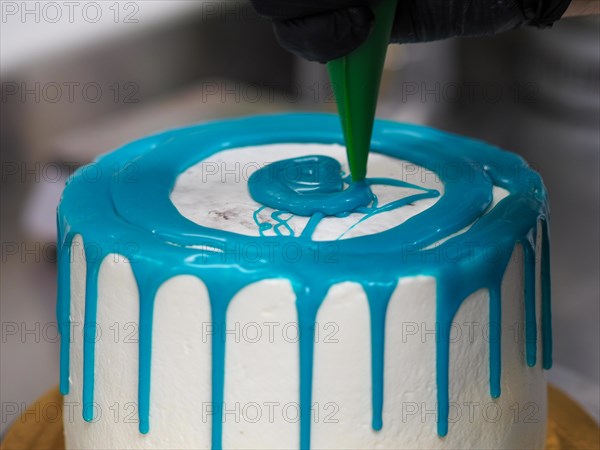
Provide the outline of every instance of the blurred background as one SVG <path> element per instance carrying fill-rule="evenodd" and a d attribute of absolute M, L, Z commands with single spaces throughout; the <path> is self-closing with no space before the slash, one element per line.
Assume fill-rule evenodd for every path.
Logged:
<path fill-rule="evenodd" d="M 226 117 L 287 111 L 336 111 L 324 66 L 300 60 L 278 47 L 268 21 L 258 18 L 246 1 L 153 0 L 143 1 L 87 2 L 1 1 L 0 46 L 1 106 L 0 126 L 2 259 L 0 288 L 1 344 L 0 362 L 1 434 L 28 404 L 58 383 L 58 339 L 55 323 L 55 209 L 66 178 L 77 167 L 126 142 L 164 129 Z M 521 30 L 486 39 L 454 39 L 442 42 L 389 47 L 379 107 L 379 117 L 428 125 L 482 139 L 521 154 L 542 174 L 551 197 L 554 350 L 555 368 L 546 376 L 581 402 L 597 420 L 600 415 L 599 173 L 600 169 L 600 21 L 596 18 L 565 19 L 549 30 Z"/>

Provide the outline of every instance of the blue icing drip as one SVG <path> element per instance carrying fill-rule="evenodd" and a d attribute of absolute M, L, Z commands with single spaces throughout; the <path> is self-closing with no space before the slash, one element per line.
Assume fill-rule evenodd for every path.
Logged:
<path fill-rule="evenodd" d="M 233 278 L 230 284 L 226 285 L 210 282 L 208 284 L 208 289 L 210 297 L 211 309 L 211 320 L 216 330 L 220 330 L 220 333 L 216 333 L 212 338 L 212 404 L 214 409 L 212 419 L 212 450 L 222 450 L 222 439 L 224 394 L 225 376 L 226 324 L 227 308 L 235 293 L 243 287 Z M 229 278 L 226 274 L 225 279 Z"/>
<path fill-rule="evenodd" d="M 542 220 L 542 242 L 541 273 L 542 307 L 542 338 L 543 360 L 543 368 L 547 370 L 552 367 L 552 346 L 551 301 L 551 287 L 550 264 L 549 228 L 547 220 Z"/>
<path fill-rule="evenodd" d="M 371 324 L 372 373 L 372 428 L 375 430 L 381 430 L 383 426 L 383 418 L 382 418 L 384 399 L 384 367 L 385 345 L 385 329 L 387 308 L 393 292 L 396 286 L 395 282 L 380 284 L 371 283 L 363 285 L 369 301 Z"/>
<path fill-rule="evenodd" d="M 168 132 L 132 143 L 96 161 L 101 177 L 90 182 L 81 169 L 75 173 L 65 190 L 58 212 L 59 248 L 59 287 L 57 313 L 61 335 L 61 392 L 68 392 L 69 367 L 70 247 L 74 235 L 81 234 L 85 242 L 93 242 L 101 257 L 87 254 L 84 360 L 84 418 L 91 420 L 94 388 L 94 342 L 98 273 L 103 257 L 115 251 L 115 243 L 136 242 L 137 253 L 129 256 L 139 290 L 140 316 L 139 416 L 141 432 L 148 432 L 150 425 L 150 381 L 153 301 L 157 288 L 166 280 L 181 273 L 196 276 L 208 286 L 214 322 L 225 323 L 229 300 L 243 287 L 266 278 L 285 278 L 292 281 L 297 297 L 298 318 L 301 332 L 300 357 L 301 449 L 309 449 L 314 323 L 319 307 L 331 285 L 344 281 L 356 281 L 365 287 L 369 300 L 372 328 L 373 428 L 382 427 L 384 306 L 399 278 L 427 274 L 437 278 L 436 321 L 436 376 L 438 388 L 438 434 L 443 437 L 448 431 L 448 391 L 449 335 L 441 331 L 450 325 L 464 298 L 479 289 L 490 290 L 490 323 L 500 323 L 499 286 L 516 242 L 521 242 L 527 254 L 534 252 L 537 221 L 542 221 L 542 323 L 543 367 L 550 367 L 552 359 L 549 264 L 546 193 L 538 175 L 517 156 L 476 141 L 417 126 L 377 121 L 373 132 L 373 151 L 411 162 L 434 172 L 444 184 L 444 193 L 431 207 L 397 226 L 376 235 L 333 241 L 337 251 L 337 265 L 319 258 L 319 246 L 310 239 L 318 223 L 329 213 L 344 217 L 352 211 L 370 214 L 392 205 L 379 206 L 368 185 L 383 181 L 374 179 L 345 188 L 339 167 L 309 163 L 309 172 L 302 171 L 299 182 L 284 183 L 268 194 L 264 204 L 284 212 L 289 199 L 318 199 L 324 206 L 300 200 L 289 213 L 312 215 L 301 235 L 262 236 L 268 225 L 258 223 L 258 212 L 254 216 L 261 238 L 202 227 L 181 216 L 169 198 L 177 176 L 187 168 L 217 152 L 231 148 L 280 142 L 344 143 L 336 115 L 289 115 L 243 119 L 209 124 Z M 220 449 L 223 431 L 220 408 L 224 397 L 225 339 L 213 340 L 213 449 Z M 272 246 L 299 245 L 301 258 L 290 262 L 281 251 L 261 258 L 240 258 L 235 247 L 259 242 Z M 490 343 L 490 395 L 500 394 L 500 343 Z M 527 322 L 535 318 L 535 297 L 530 285 L 535 261 L 525 260 Z M 498 245 L 499 258 L 489 259 L 482 248 L 469 246 L 474 241 Z M 490 210 L 493 184 L 508 190 L 510 194 Z M 327 166 L 333 174 L 333 180 L 315 184 L 310 177 Z M 536 327 L 526 326 L 528 362 L 532 362 L 531 340 L 536 339 Z M 134 183 L 127 177 L 130 164 L 135 164 L 137 176 Z M 467 227 L 468 231 L 439 244 L 431 245 Z M 450 261 L 443 255 L 458 247 L 458 256 Z M 288 188 L 287 198 L 278 199 L 276 193 Z M 439 196 L 435 191 L 426 190 L 418 195 Z M 444 170 L 450 166 L 463 168 L 457 172 Z M 251 190 L 262 182 L 257 180 L 249 186 Z M 115 164 L 123 169 L 115 175 Z"/>
<path fill-rule="evenodd" d="M 326 291 L 323 290 L 323 286 L 318 286 L 316 290 L 305 285 L 297 285 L 294 289 L 297 296 L 296 305 L 298 313 L 298 327 L 300 335 L 300 400 L 299 404 L 300 414 L 300 450 L 309 450 L 311 446 L 312 394 L 315 328 L 317 312 L 326 295 Z"/>
<path fill-rule="evenodd" d="M 533 229 L 528 237 L 522 241 L 524 252 L 524 275 L 525 293 L 524 297 L 525 303 L 525 331 L 526 359 L 528 366 L 533 367 L 536 365 L 537 355 L 537 326 L 535 300 L 535 233 Z"/>
<path fill-rule="evenodd" d="M 60 381 L 59 388 L 62 395 L 68 394 L 69 390 L 70 343 L 71 338 L 70 327 L 70 288 L 71 284 L 70 275 L 71 248 L 72 240 L 70 237 L 63 242 L 59 242 L 58 249 L 58 271 L 57 294 L 57 318 L 59 330 L 61 336 L 60 349 Z M 57 227 L 60 233 L 61 229 Z"/>
<path fill-rule="evenodd" d="M 496 398 L 500 397 L 501 391 L 501 341 L 502 337 L 501 322 L 502 315 L 501 300 L 501 285 L 499 284 L 489 288 L 489 336 L 490 384 L 490 394 L 492 398 Z"/>
<path fill-rule="evenodd" d="M 132 264 L 136 281 L 145 288 L 140 290 L 139 345 L 138 391 L 139 415 L 139 430 L 143 435 L 149 432 L 150 425 L 149 421 L 150 405 L 150 385 L 152 342 L 152 331 L 154 303 L 156 293 L 160 284 L 153 283 L 151 277 L 152 273 L 144 269 L 143 265 L 139 264 Z"/>
<path fill-rule="evenodd" d="M 89 422 L 94 419 L 95 406 L 94 405 L 94 390 L 95 346 L 97 330 L 96 316 L 97 312 L 98 288 L 98 275 L 100 264 L 96 261 L 104 259 L 96 254 L 92 254 L 93 247 L 89 246 L 85 250 L 86 258 L 85 314 L 83 347 L 83 419 Z"/>

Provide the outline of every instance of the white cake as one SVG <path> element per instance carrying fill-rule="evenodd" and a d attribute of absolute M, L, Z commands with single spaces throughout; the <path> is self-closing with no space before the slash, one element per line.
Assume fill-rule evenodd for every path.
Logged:
<path fill-rule="evenodd" d="M 133 143 L 80 170 L 67 186 L 59 211 L 60 252 L 58 314 L 63 336 L 61 389 L 68 407 L 64 425 L 67 449 L 379 449 L 544 449 L 546 426 L 546 387 L 542 366 L 550 367 L 546 210 L 544 187 L 538 177 L 519 158 L 484 144 L 422 128 L 383 122 L 376 124 L 368 170 L 369 179 L 402 180 L 416 187 L 372 184 L 379 207 L 421 192 L 439 193 L 374 215 L 357 212 L 321 218 L 306 245 L 307 218 L 259 205 L 248 192 L 249 176 L 271 162 L 312 155 L 333 157 L 348 173 L 337 117 L 305 115 L 251 118 L 174 131 Z M 422 230 L 434 236 L 429 241 L 377 246 L 369 240 L 356 256 L 345 245 L 406 227 L 454 193 L 448 165 L 434 153 L 445 154 L 469 168 L 458 176 L 469 190 L 456 204 L 475 215 L 461 225 L 457 208 L 438 218 L 441 226 Z M 441 164 L 424 166 L 389 154 L 397 145 Z M 309 310 L 315 314 L 314 339 L 297 337 L 307 329 L 298 319 Z M 456 299 L 456 313 L 444 314 L 443 300 Z M 178 217 L 181 229 L 167 228 L 168 217 Z M 303 311 L 301 302 L 312 302 L 321 294 L 317 304 Z M 447 422 L 443 413 L 444 397 L 449 401 Z M 528 232 L 517 236 L 511 231 L 526 226 Z M 448 365 L 444 366 L 444 344 L 448 344 Z M 464 250 L 455 255 L 453 241 Z M 442 229 L 446 219 L 455 229 Z"/>

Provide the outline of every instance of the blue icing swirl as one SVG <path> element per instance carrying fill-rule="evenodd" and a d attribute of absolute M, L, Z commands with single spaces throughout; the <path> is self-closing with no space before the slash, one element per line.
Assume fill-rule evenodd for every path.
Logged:
<path fill-rule="evenodd" d="M 188 274 L 200 278 L 208 288 L 214 325 L 225 329 L 228 305 L 235 294 L 249 284 L 268 278 L 288 278 L 296 292 L 300 337 L 300 449 L 310 449 L 313 347 L 313 332 L 317 313 L 331 285 L 345 281 L 360 282 L 367 295 L 371 317 L 372 379 L 372 428 L 382 429 L 385 318 L 389 301 L 399 279 L 422 274 L 436 277 L 436 371 L 438 407 L 437 430 L 440 437 L 448 433 L 449 394 L 448 389 L 450 336 L 446 331 L 465 298 L 481 288 L 490 292 L 490 329 L 501 328 L 501 281 L 516 243 L 524 247 L 526 364 L 537 365 L 536 345 L 538 338 L 535 311 L 535 244 L 541 240 L 542 365 L 548 369 L 552 363 L 548 219 L 546 191 L 538 174 L 529 168 L 521 158 L 484 143 L 422 127 L 382 121 L 375 122 L 372 150 L 432 170 L 444 184 L 444 193 L 430 208 L 381 233 L 321 243 L 309 239 L 324 215 L 358 212 L 368 217 L 419 199 L 439 197 L 439 192 L 425 189 L 411 198 L 379 206 L 369 187 L 374 184 L 406 185 L 401 180 L 367 179 L 365 183 L 347 187 L 334 161 L 317 155 L 301 161 L 300 178 L 293 183 L 281 178 L 282 162 L 269 166 L 277 182 L 271 185 L 257 178 L 248 186 L 253 196 L 272 208 L 279 232 L 274 236 L 263 235 L 270 224 L 258 226 L 259 238 L 201 226 L 180 215 L 169 197 L 179 173 L 212 155 L 231 148 L 285 142 L 344 143 L 338 116 L 310 114 L 257 117 L 206 124 L 168 132 L 140 140 L 102 157 L 95 164 L 100 176 L 90 180 L 84 167 L 70 179 L 58 210 L 59 276 L 57 315 L 61 337 L 61 393 L 69 391 L 70 279 L 71 242 L 77 234 L 95 245 L 84 247 L 87 263 L 85 317 L 86 337 L 95 336 L 99 268 L 103 258 L 122 249 L 114 243 L 135 242 L 137 253 L 127 254 L 139 289 L 139 427 L 142 434 L 150 430 L 152 324 L 154 297 L 161 284 L 175 275 Z M 212 400 L 216 411 L 212 424 L 212 449 L 222 449 L 225 340 L 212 339 Z M 93 421 L 95 339 L 84 339 L 83 419 Z M 235 249 L 246 244 L 263 244 L 280 249 L 292 244 L 301 250 L 293 262 L 283 252 L 243 259 Z M 499 337 L 490 341 L 490 397 L 501 396 L 501 343 Z M 311 216 L 301 235 L 281 232 L 287 225 L 286 213 Z M 491 209 L 493 185 L 506 189 L 510 194 Z M 335 246 L 337 261 L 335 265 L 320 256 L 323 244 Z M 473 247 L 472 242 L 494 243 L 498 257 L 489 259 L 484 246 Z M 311 182 L 312 174 L 334 170 L 331 181 Z M 321 199 L 312 203 L 297 199 Z"/>
<path fill-rule="evenodd" d="M 368 205 L 372 200 L 373 195 L 367 183 L 362 182 L 350 184 L 348 188 L 344 190 L 344 181 L 342 177 L 340 162 L 330 157 L 314 155 L 280 161 L 271 164 L 253 173 L 249 180 L 249 188 L 251 196 L 260 204 L 286 211 L 303 216 L 310 216 L 317 213 L 327 216 L 332 216 L 353 211 L 359 207 Z"/>
<path fill-rule="evenodd" d="M 356 226 L 377 214 L 393 210 L 422 199 L 438 197 L 440 192 L 399 180 L 387 178 L 371 178 L 358 182 L 352 182 L 350 176 L 344 178 L 339 161 L 327 156 L 313 155 L 279 161 L 268 165 L 253 173 L 248 182 L 249 191 L 253 199 L 261 205 L 252 215 L 262 237 L 271 227 L 277 236 L 282 236 L 281 228 L 285 229 L 288 235 L 296 235 L 287 222 L 295 215 L 311 217 L 301 236 L 310 239 L 319 222 L 326 216 L 345 217 L 352 213 L 360 213 L 365 215 L 337 239 L 339 239 Z M 378 198 L 371 190 L 371 185 L 384 185 L 415 189 L 423 192 L 405 197 L 381 206 L 378 205 Z M 275 209 L 270 218 L 277 222 L 275 226 L 259 220 L 259 214 L 267 207 Z"/>

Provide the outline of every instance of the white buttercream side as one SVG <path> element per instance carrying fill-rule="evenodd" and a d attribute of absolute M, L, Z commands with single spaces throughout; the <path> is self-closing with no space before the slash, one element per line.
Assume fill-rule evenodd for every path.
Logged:
<path fill-rule="evenodd" d="M 371 363 L 370 314 L 366 295 L 361 286 L 355 283 L 342 283 L 332 287 L 317 315 L 318 329 L 324 329 L 315 345 L 313 400 L 312 448 L 343 448 L 364 449 L 374 448 L 374 434 L 371 428 Z"/>
<path fill-rule="evenodd" d="M 448 436 L 440 440 L 436 433 L 435 328 L 435 280 L 426 276 L 401 279 L 392 298 L 387 312 L 383 429 L 377 433 L 371 429 L 371 393 L 370 328 L 367 297 L 359 285 L 345 282 L 331 288 L 318 314 L 315 349 L 312 438 L 313 448 L 363 449 L 543 448 L 545 434 L 546 388 L 540 365 L 530 368 L 525 365 L 523 334 L 523 275 L 522 252 L 517 246 L 503 281 L 502 396 L 494 401 L 489 394 L 488 293 L 477 291 L 466 300 L 455 318 L 450 369 L 451 420 Z M 118 324 L 121 331 L 130 323 L 137 330 L 138 297 L 129 262 L 109 255 L 100 268 L 98 322 L 103 334 L 96 344 L 95 399 L 103 413 L 96 423 L 85 423 L 81 417 L 81 406 L 74 408 L 73 420 L 64 422 L 68 449 L 110 448 L 115 449 L 210 448 L 211 408 L 210 343 L 218 334 L 211 330 L 209 298 L 202 282 L 190 276 L 178 276 L 165 283 L 158 292 L 154 318 L 150 434 L 138 434 L 136 415 L 131 416 L 131 404 L 137 405 L 138 348 L 122 335 L 116 344 L 111 326 Z M 298 448 L 299 424 L 297 417 L 299 374 L 295 297 L 288 280 L 264 280 L 239 291 L 229 306 L 227 331 L 225 401 L 229 413 L 224 417 L 223 434 L 224 448 Z M 82 325 L 84 310 L 85 261 L 80 238 L 75 240 L 73 253 L 71 320 Z M 80 325 L 71 352 L 71 392 L 64 401 L 81 405 L 83 355 Z"/>
<path fill-rule="evenodd" d="M 151 431 L 144 437 L 153 442 L 153 446 L 144 448 L 183 449 L 181 448 L 210 449 L 211 411 L 212 406 L 211 375 L 212 360 L 211 355 L 211 347 L 212 337 L 210 332 L 211 312 L 208 293 L 204 283 L 195 277 L 188 275 L 181 275 L 170 279 L 161 286 L 157 293 L 154 309 L 151 378 L 150 413 L 150 423 Z M 142 438 L 136 430 L 137 439 Z"/>
<path fill-rule="evenodd" d="M 141 435 L 138 430 L 138 369 L 139 307 L 138 289 L 128 260 L 116 254 L 106 255 L 99 271 L 95 361 L 94 421 L 88 424 L 82 418 L 83 366 L 83 328 L 85 312 L 85 291 L 86 271 L 84 241 L 78 236 L 73 240 L 71 271 L 71 320 L 74 340 L 71 345 L 70 361 L 71 365 L 70 392 L 65 398 L 65 406 L 70 415 L 65 415 L 65 433 L 67 449 L 125 449 L 159 448 L 163 449 L 202 448 L 210 449 L 210 421 L 202 407 L 209 408 L 211 400 L 211 363 L 210 336 L 202 337 L 196 329 L 200 323 L 209 324 L 211 319 L 208 294 L 202 281 L 190 276 L 177 276 L 165 282 L 157 292 L 155 303 L 152 352 L 153 358 L 151 381 L 153 386 L 162 386 L 151 391 L 151 409 L 152 433 Z M 186 386 L 196 386 L 191 391 Z"/>
<path fill-rule="evenodd" d="M 298 418 L 299 360 L 297 313 L 295 302 L 296 297 L 288 280 L 267 280 L 249 285 L 236 294 L 229 306 L 227 317 L 226 338 L 226 357 L 223 426 L 223 447 L 229 449 L 296 449 L 299 441 L 300 431 Z M 218 337 L 223 338 L 223 329 Z"/>

